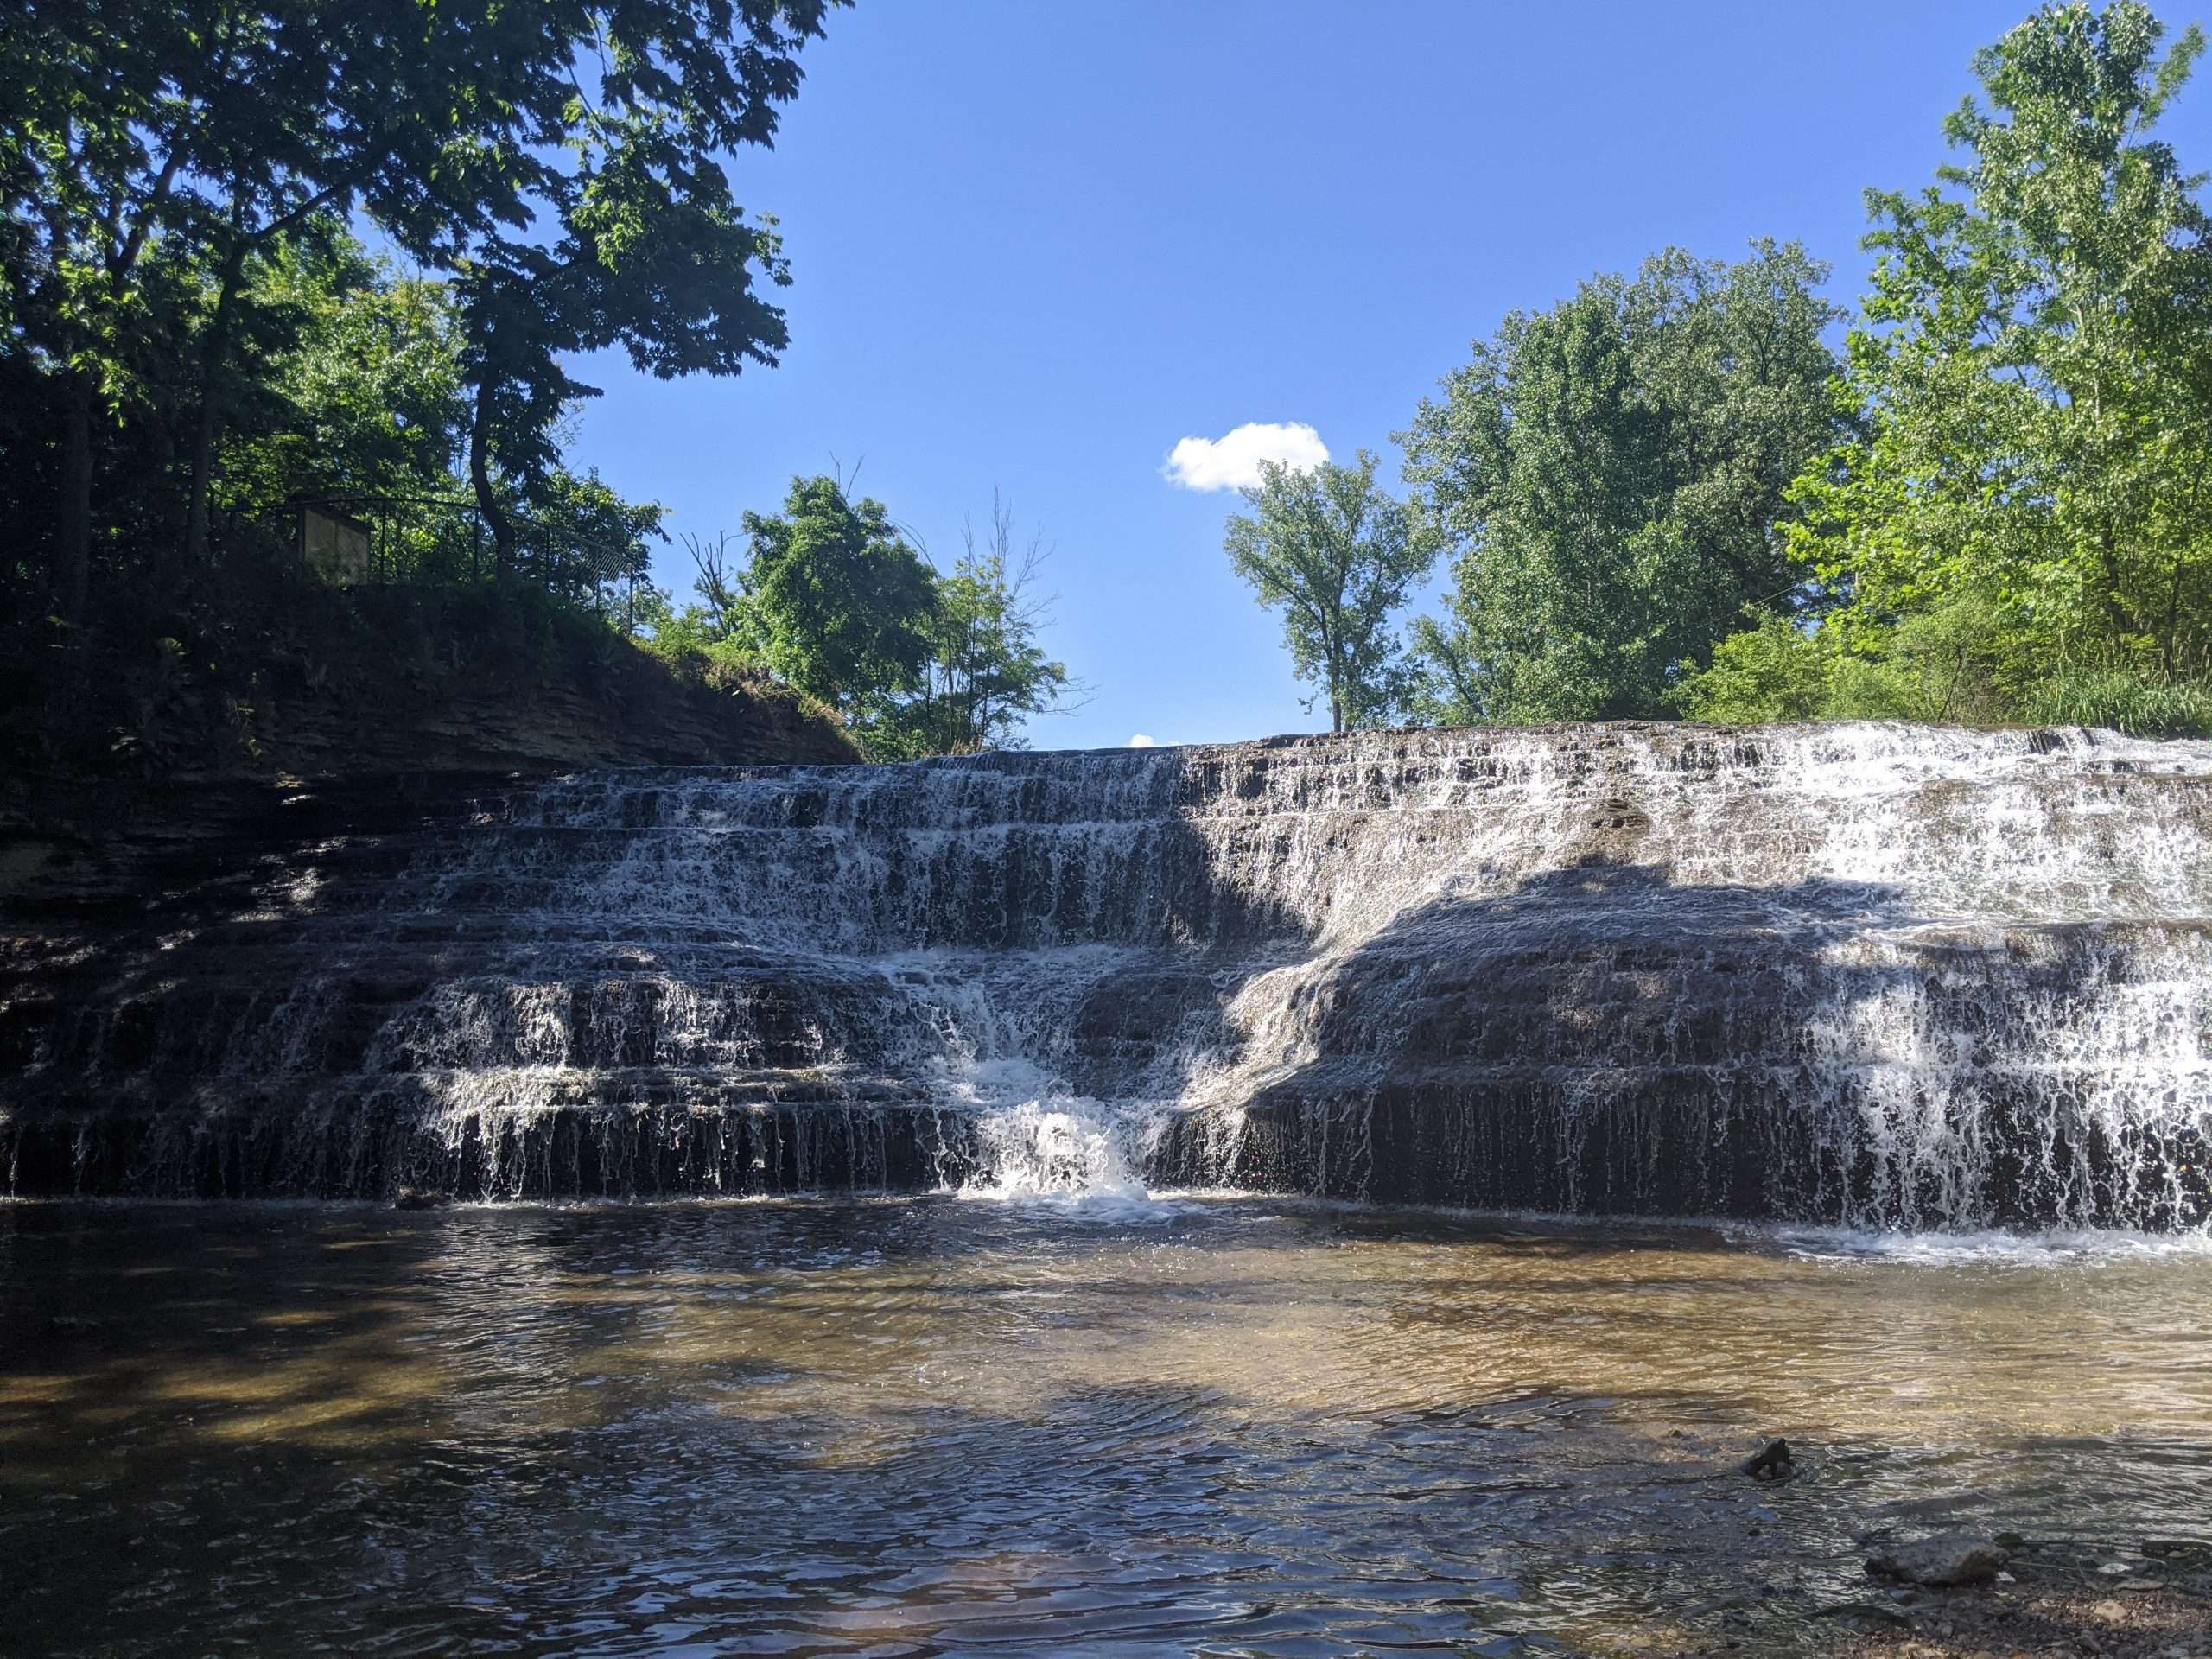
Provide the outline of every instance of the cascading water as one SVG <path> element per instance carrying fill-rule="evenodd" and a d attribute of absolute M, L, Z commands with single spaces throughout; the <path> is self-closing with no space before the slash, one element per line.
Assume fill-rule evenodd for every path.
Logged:
<path fill-rule="evenodd" d="M 2078 731 L 1986 734 L 1867 725 L 1736 731 L 1624 724 L 1535 731 L 1392 733 L 1174 750 L 993 755 L 902 766 L 596 773 L 530 789 L 490 816 L 302 850 L 245 902 L 209 903 L 162 932 L 53 929 L 20 948 L 0 1005 L 0 1168 L 12 1191 L 385 1196 L 404 1185 L 485 1198 L 952 1187 L 1030 1196 L 1220 1185 L 1542 1210 L 1756 1216 L 1888 1226 L 2201 1225 L 2212 1109 L 2212 744 L 2149 744 Z"/>

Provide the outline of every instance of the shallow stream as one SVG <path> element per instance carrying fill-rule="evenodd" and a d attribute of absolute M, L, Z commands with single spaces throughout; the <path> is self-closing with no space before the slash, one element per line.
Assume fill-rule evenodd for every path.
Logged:
<path fill-rule="evenodd" d="M 1651 1653 L 1734 1640 L 1748 1653 L 1819 1652 L 1870 1599 L 1862 1540 L 1962 1522 L 2125 1553 L 2148 1536 L 2212 1542 L 2212 1251 L 2201 1238 L 1876 1236 L 1811 1230 L 1508 1220 L 1268 1198 L 1112 1194 L 1096 1200 L 978 1196 L 398 1211 L 365 1206 L 0 1203 L 0 1650 L 56 1654 L 1049 1654 Z M 1801 1474 L 1770 1489 L 1733 1466 L 1771 1433 L 1800 1446 Z"/>

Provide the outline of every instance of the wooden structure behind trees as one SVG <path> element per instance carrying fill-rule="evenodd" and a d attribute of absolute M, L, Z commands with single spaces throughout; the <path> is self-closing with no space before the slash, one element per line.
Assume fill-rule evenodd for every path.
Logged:
<path fill-rule="evenodd" d="M 337 493 L 412 495 L 461 483 L 492 538 L 496 571 L 528 561 L 528 519 L 556 523 L 606 504 L 581 501 L 560 458 L 560 420 L 594 390 L 568 372 L 575 354 L 615 346 L 659 378 L 773 364 L 787 340 L 783 313 L 763 295 L 790 279 L 772 223 L 739 205 L 728 168 L 738 150 L 768 144 L 800 79 L 798 55 L 839 0 L 555 0 L 520 6 L 457 0 L 310 0 L 283 6 L 115 0 L 95 6 L 5 8 L 0 26 L 0 503 L 19 540 L 0 575 L 15 612 L 54 618 L 73 638 L 116 620 L 115 598 L 162 632 L 204 600 L 227 533 L 251 543 L 276 503 Z M 303 352 L 346 366 L 330 336 L 353 328 L 352 346 L 389 367 L 405 351 L 434 361 L 415 380 L 435 406 L 396 429 L 388 408 L 332 443 L 323 393 L 296 375 Z M 412 269 L 404 278 L 366 258 L 348 232 L 365 223 Z M 378 305 L 386 332 L 357 327 Z"/>
<path fill-rule="evenodd" d="M 296 504 L 302 558 L 315 575 L 340 585 L 367 582 L 435 587 L 502 580 L 526 582 L 568 601 L 602 613 L 616 610 L 633 618 L 637 586 L 650 578 L 649 561 L 642 542 L 595 539 L 574 529 L 513 511 L 507 517 L 512 548 L 502 576 L 496 535 L 472 497 L 449 496 L 323 498 Z"/>

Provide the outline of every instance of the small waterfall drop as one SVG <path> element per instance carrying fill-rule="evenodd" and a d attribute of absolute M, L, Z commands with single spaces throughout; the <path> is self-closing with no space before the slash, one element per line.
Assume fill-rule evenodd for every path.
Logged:
<path fill-rule="evenodd" d="M 976 1166 L 961 1191 L 962 1196 L 994 1198 L 1121 1217 L 1157 1210 L 1145 1179 L 1154 1143 L 1165 1126 L 1166 1108 L 1146 1111 L 1060 1094 L 983 1109 L 976 1119 Z"/>
<path fill-rule="evenodd" d="M 888 767 L 607 772 L 559 779 L 400 833 L 322 839 L 267 866 L 249 891 L 216 880 L 157 927 L 41 921 L 0 969 L 0 1181 L 9 1192 L 381 1197 L 410 1186 L 486 1199 L 948 1190 L 1045 1201 L 1136 1201 L 1147 1188 L 1254 1188 L 1402 1201 L 1609 1213 L 1722 1215 L 1879 1228 L 2200 1227 L 2212 1211 L 2212 744 L 2149 744 L 2086 731 L 1975 733 L 1873 724 L 1735 730 L 1624 724 L 1540 730 L 1382 733 L 1186 749 L 989 755 Z"/>

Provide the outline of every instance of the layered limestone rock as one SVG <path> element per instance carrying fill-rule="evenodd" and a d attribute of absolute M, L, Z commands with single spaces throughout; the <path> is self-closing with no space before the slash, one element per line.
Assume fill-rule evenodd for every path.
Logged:
<path fill-rule="evenodd" d="M 385 1196 L 402 1185 L 491 1198 L 923 1187 L 987 1179 L 1018 1139 L 1044 1164 L 1076 1143 L 1153 1182 L 1568 1211 L 1788 1217 L 1888 1225 L 2196 1224 L 2212 1111 L 2212 745 L 2145 744 L 2087 732 L 1972 733 L 1868 725 L 1750 730 L 1618 725 L 1516 732 L 1388 733 L 1186 749 L 982 756 L 899 766 L 596 772 L 270 852 L 226 887 L 184 882 L 149 925 L 50 915 L 20 934 L 0 1015 L 0 1173 L 15 1190 Z"/>

